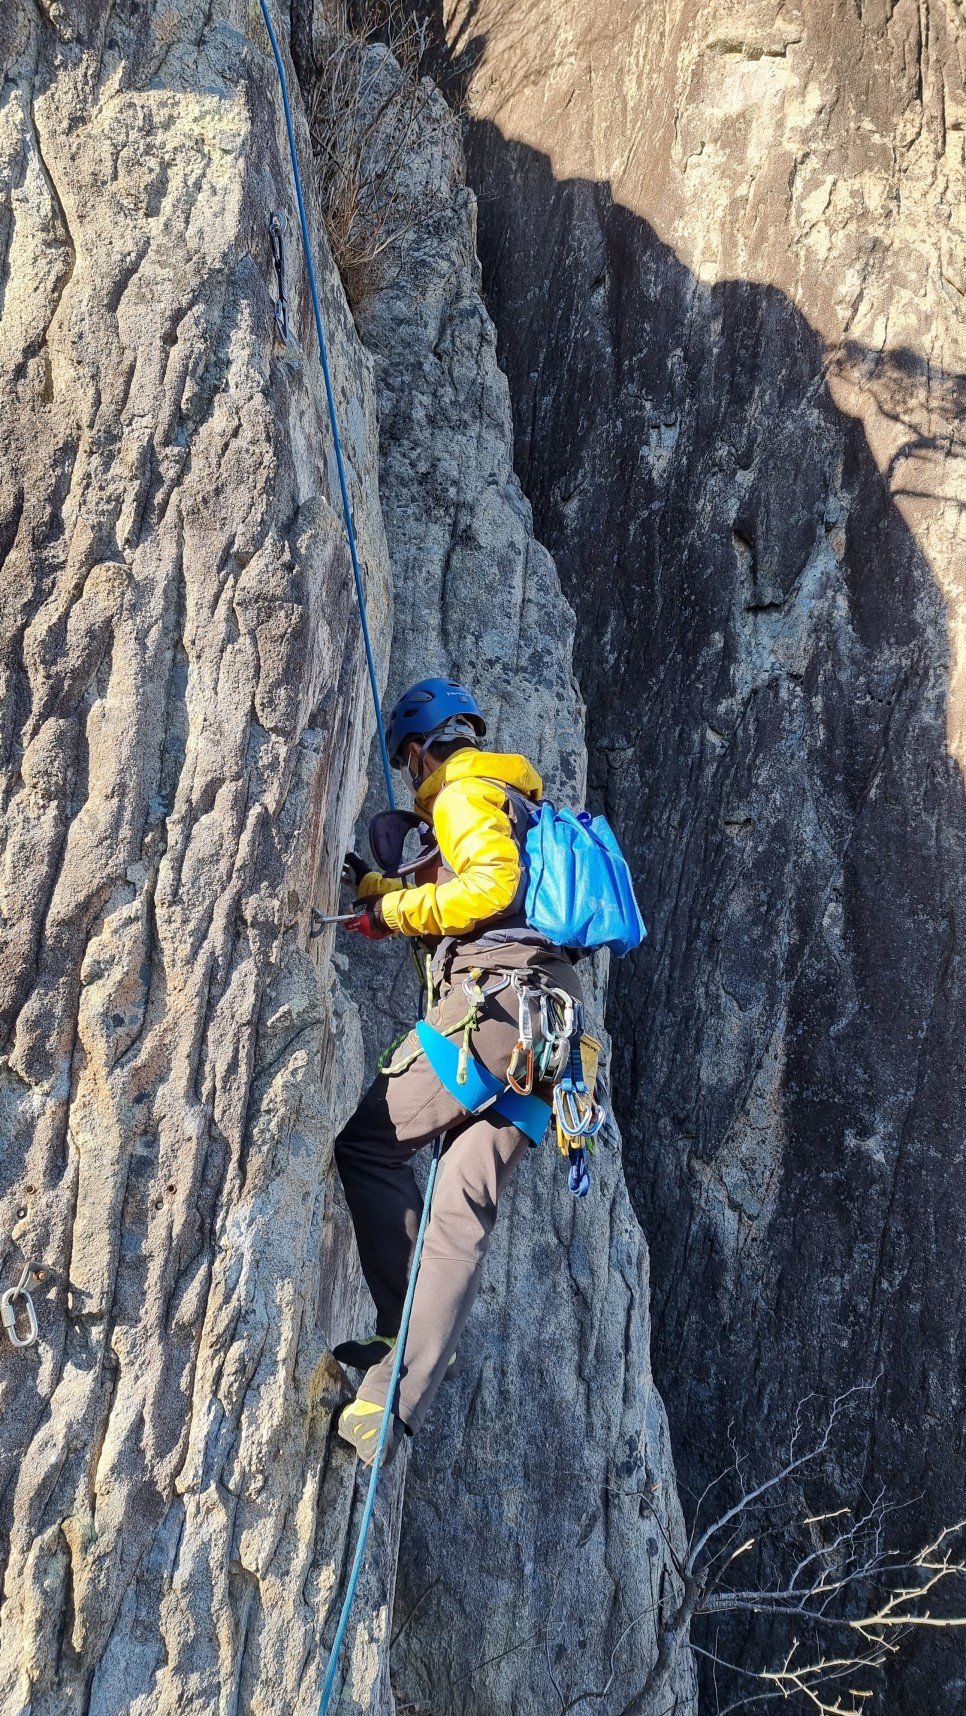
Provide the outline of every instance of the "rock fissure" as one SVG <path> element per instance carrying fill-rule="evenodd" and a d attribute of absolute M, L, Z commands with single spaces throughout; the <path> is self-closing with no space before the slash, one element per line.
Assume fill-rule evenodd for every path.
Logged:
<path fill-rule="evenodd" d="M 546 0 L 523 19 L 490 5 L 433 9 L 444 89 L 450 76 L 468 105 L 470 177 L 479 192 L 483 275 L 513 398 L 517 469 L 578 614 L 576 665 L 587 704 L 591 780 L 649 875 L 655 922 L 643 983 L 621 969 L 612 987 L 617 1099 L 635 1205 L 659 1256 L 655 1337 L 687 1482 L 698 1490 L 715 1471 L 728 1419 L 749 1413 L 748 1436 L 777 1455 L 798 1397 L 875 1371 L 881 1392 L 836 1477 L 836 1500 L 853 1503 L 861 1482 L 931 1497 L 932 1519 L 962 1513 L 952 1457 L 962 1369 L 951 1355 L 963 1299 L 950 1274 L 961 1177 L 955 1118 L 962 1083 L 956 922 L 962 838 L 961 536 L 955 481 L 961 437 L 961 320 L 946 277 L 962 267 L 963 231 L 954 211 L 963 167 L 949 116 L 962 97 L 961 26 L 947 9 L 928 12 L 889 6 L 872 24 L 847 4 L 804 8 L 777 62 L 770 57 L 768 9 L 747 7 L 748 25 L 682 0 L 634 52 L 614 54 L 579 1 Z M 882 1709 L 958 1711 L 962 1667 L 937 1632 L 889 1665 Z M 652 432 L 636 413 L 636 389 L 648 402 L 673 395 L 679 428 L 667 466 L 639 457 Z M 739 1663 L 766 1650 L 763 1632 L 737 1627 L 730 1657 Z M 750 1152 L 760 1158 L 761 1209 L 740 1190 Z M 833 554 L 814 547 L 807 625 L 799 611 L 816 526 Z M 620 693 L 613 685 L 609 626 L 624 633 Z M 731 532 L 736 521 L 754 564 L 736 573 Z M 593 374 L 580 367 L 586 342 L 610 342 Z M 719 55 L 710 71 L 709 43 L 739 44 L 744 65 Z M 623 42 L 637 42 L 630 8 L 613 21 Z M 601 273 L 610 276 L 608 320 L 599 315 Z M 709 1163 L 725 1194 L 710 1196 Z"/>
<path fill-rule="evenodd" d="M 14 1043 L 0 1070 L 0 1185 L 4 1212 L 19 1206 L 26 1169 L 44 1225 L 43 1256 L 65 1290 L 43 1297 L 40 1355 L 1 1357 L 0 1489 L 8 1547 L 0 1606 L 0 1702 L 39 1716 L 315 1708 L 361 1499 L 332 1423 L 345 1387 L 327 1352 L 359 1323 L 361 1288 L 329 1150 L 363 1077 L 360 1026 L 329 939 L 309 941 L 309 903 L 330 907 L 357 810 L 371 718 L 313 346 L 277 346 L 262 208 L 291 208 L 276 82 L 259 21 L 243 0 L 38 13 L 17 0 L 0 25 L 13 92 L 2 109 L 27 197 L 4 255 L 3 374 L 21 432 L 0 479 L 0 539 L 9 601 L 0 614 L 5 713 L 2 966 Z M 405 1697 L 458 1698 L 461 1710 L 545 1709 L 553 1683 L 607 1687 L 614 1710 L 635 1696 L 642 1670 L 621 1657 L 627 1625 L 653 1587 L 635 1527 L 608 1500 L 614 1474 L 645 1467 L 663 1475 L 663 1529 L 680 1535 L 664 1416 L 649 1374 L 645 1252 L 611 1143 L 600 1150 L 598 1202 L 578 1221 L 550 1150 L 532 1153 L 505 1213 L 457 1383 L 428 1435 L 386 1476 L 354 1629 L 343 1708 L 390 1713 L 389 1614 L 406 1481 L 396 1672 Z M 457 127 L 433 85 L 405 80 L 386 48 L 358 39 L 358 102 L 340 115 L 361 167 L 393 211 L 367 266 L 352 268 L 354 324 L 310 195 L 325 318 L 377 649 L 394 688 L 432 667 L 474 680 L 498 741 L 531 754 L 557 793 L 579 799 L 584 779 L 582 712 L 569 666 L 574 624 L 511 467 L 510 403 L 484 307 Z M 351 985 L 376 1037 L 412 1004 L 399 969 L 358 954 Z M 573 1465 L 573 1417 L 586 1424 L 580 1476 L 592 1523 L 573 1567 L 561 1556 L 578 1502 L 561 1505 L 554 1474 Z M 295 52 L 307 96 L 332 28 L 315 7 L 294 6 Z M 289 257 L 292 329 L 311 332 L 303 270 Z M 534 1385 L 548 1405 L 541 1448 L 527 1443 L 524 1414 Z M 459 1551 L 427 1582 L 445 1519 L 460 1521 Z M 692 1708 L 691 1665 L 683 1652 L 672 1666 L 681 1711 Z M 574 1647 L 567 1617 L 590 1606 L 601 1619 Z M 49 253 L 70 245 L 73 265 L 52 293 Z M 640 1626 L 641 1662 L 657 1651 L 652 1616 Z M 7 1262 L 36 1238 L 17 1218 Z M 550 1625 L 561 1628 L 548 1680 Z M 309 129 L 295 114 L 304 163 Z"/>

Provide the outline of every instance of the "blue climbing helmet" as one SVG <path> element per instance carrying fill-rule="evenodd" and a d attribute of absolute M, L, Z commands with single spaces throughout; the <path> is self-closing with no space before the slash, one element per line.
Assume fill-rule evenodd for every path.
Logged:
<path fill-rule="evenodd" d="M 452 679 L 430 677 L 412 684 L 395 704 L 386 723 L 386 740 L 390 766 L 400 768 L 402 748 L 407 739 L 436 735 L 453 723 L 452 736 L 458 736 L 460 718 L 466 723 L 467 734 L 471 731 L 481 738 L 486 736 L 486 724 L 476 700 L 468 689 Z"/>

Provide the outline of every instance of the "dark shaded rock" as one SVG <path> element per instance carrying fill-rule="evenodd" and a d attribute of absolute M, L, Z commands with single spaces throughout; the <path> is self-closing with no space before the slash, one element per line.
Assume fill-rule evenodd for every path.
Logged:
<path fill-rule="evenodd" d="M 612 816 L 639 871 L 652 940 L 613 973 L 610 1017 L 626 1171 L 653 1256 L 655 1360 L 684 1487 L 697 1491 L 727 1463 L 727 1425 L 763 1468 L 784 1449 L 798 1400 L 867 1381 L 874 1391 L 839 1452 L 833 1491 L 850 1503 L 884 1485 L 897 1502 L 923 1498 L 895 1527 L 908 1543 L 963 1516 L 964 1292 L 960 1262 L 965 1197 L 962 921 L 965 823 L 959 705 L 962 551 L 955 474 L 962 449 L 963 357 L 950 158 L 937 114 L 940 98 L 963 101 L 953 32 L 937 22 L 928 43 L 900 8 L 856 18 L 846 5 L 782 12 L 675 5 L 660 22 L 546 3 L 519 20 L 486 3 L 450 19 L 450 64 L 470 103 L 469 171 L 480 196 L 480 252 L 514 407 L 517 470 L 578 618 L 575 661 L 587 706 L 592 791 Z M 910 1642 L 889 1675 L 883 1710 L 949 1716 L 965 1707 L 961 1648 L 935 1634 Z M 731 1643 L 750 1663 L 767 1643 L 757 1633 Z"/>

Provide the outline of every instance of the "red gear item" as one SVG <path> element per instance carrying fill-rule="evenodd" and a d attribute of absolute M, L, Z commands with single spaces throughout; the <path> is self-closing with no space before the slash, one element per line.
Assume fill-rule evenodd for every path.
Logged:
<path fill-rule="evenodd" d="M 378 900 L 355 903 L 361 908 L 356 915 L 348 920 L 345 925 L 345 929 L 359 933 L 368 939 L 376 941 L 390 937 L 393 933 L 383 922 Z"/>

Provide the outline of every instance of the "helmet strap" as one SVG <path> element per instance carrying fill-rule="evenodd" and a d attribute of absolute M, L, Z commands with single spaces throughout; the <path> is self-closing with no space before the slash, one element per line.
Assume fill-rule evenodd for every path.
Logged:
<path fill-rule="evenodd" d="M 457 738 L 464 739 L 474 748 L 479 748 L 479 735 L 469 720 L 463 716 L 453 716 L 424 739 L 419 749 L 415 773 L 411 765 L 407 764 L 407 771 L 414 791 L 418 791 L 424 779 L 425 759 L 434 744 L 444 743 L 448 740 Z"/>

